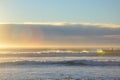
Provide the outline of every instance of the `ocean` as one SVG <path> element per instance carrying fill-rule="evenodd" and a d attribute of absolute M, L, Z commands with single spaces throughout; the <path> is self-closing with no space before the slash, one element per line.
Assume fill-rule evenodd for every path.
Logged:
<path fill-rule="evenodd" d="M 4 57 L 0 57 L 0 80 L 120 80 L 120 57 L 114 56 L 87 56 L 83 55 L 85 56 L 50 56 L 52 57 L 47 56 L 43 56 L 41 57 L 37 56 L 31 57 L 32 56 L 27 57 L 21 56 L 18 57 L 14 56 L 15 57 L 10 56 Z M 56 55 L 58 54 L 60 53 L 56 53 Z M 38 54 L 37 52 L 36 54 Z M 72 54 L 74 54 L 73 52 Z M 62 55 L 64 55 L 63 53 Z"/>

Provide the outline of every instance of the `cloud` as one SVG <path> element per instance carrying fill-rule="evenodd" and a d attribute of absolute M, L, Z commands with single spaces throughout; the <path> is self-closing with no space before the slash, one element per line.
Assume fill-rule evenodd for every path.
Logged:
<path fill-rule="evenodd" d="M 22 24 L 35 25 L 42 25 L 55 26 L 62 26 L 60 27 L 69 26 L 90 26 L 94 27 L 107 28 L 120 28 L 120 25 L 118 24 L 110 24 L 96 23 L 88 23 L 84 22 L 86 23 L 82 23 L 68 22 L 25 22 L 21 23 L 13 22 L 10 22 L 6 23 L 0 23 L 1 24 Z"/>
<path fill-rule="evenodd" d="M 47 25 L 60 26 L 91 26 L 95 27 L 108 28 L 120 28 L 120 25 L 116 24 L 109 24 L 95 23 L 79 23 L 65 22 L 53 22 L 41 23 L 37 22 L 39 23 L 35 22 L 37 23 L 30 22 L 26 22 L 23 24 L 27 24 L 40 25 Z"/>
<path fill-rule="evenodd" d="M 23 23 L 14 23 L 0 24 L 0 43 L 4 43 L 9 44 L 7 43 L 12 43 L 12 46 L 15 42 L 15 44 L 34 45 L 41 45 L 39 46 L 48 45 L 55 45 L 60 46 L 60 45 L 64 46 L 68 45 L 81 46 L 85 45 L 88 46 L 108 46 L 120 46 L 120 29 L 119 25 L 114 25 L 116 24 L 110 25 L 106 24 L 100 24 L 82 23 L 67 23 L 63 22 L 65 23 Z"/>
<path fill-rule="evenodd" d="M 118 39 L 120 40 L 120 35 L 104 35 L 103 37 L 107 38 Z"/>
<path fill-rule="evenodd" d="M 103 28 L 120 28 L 120 25 L 116 24 L 107 24 L 95 23 L 81 23 L 82 25 L 89 26 L 95 26 Z"/>

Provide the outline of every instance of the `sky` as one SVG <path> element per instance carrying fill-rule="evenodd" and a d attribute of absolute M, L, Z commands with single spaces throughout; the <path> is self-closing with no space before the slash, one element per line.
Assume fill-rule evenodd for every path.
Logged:
<path fill-rule="evenodd" d="M 120 11 L 120 0 L 0 0 L 0 22 L 81 22 L 98 23 L 105 23 L 120 24 L 120 15 L 119 17 Z"/>
<path fill-rule="evenodd" d="M 120 15 L 119 17 L 120 11 L 120 0 L 0 0 L 0 47 L 120 47 Z"/>

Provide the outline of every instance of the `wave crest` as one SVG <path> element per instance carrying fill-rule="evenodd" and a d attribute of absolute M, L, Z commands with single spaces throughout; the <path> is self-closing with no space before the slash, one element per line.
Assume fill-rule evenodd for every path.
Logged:
<path fill-rule="evenodd" d="M 8 62 L 0 63 L 0 65 L 49 65 L 53 64 L 58 65 L 63 65 L 76 66 L 120 66 L 120 61 L 113 61 L 111 60 L 107 61 L 103 61 L 95 60 L 97 61 L 93 60 L 70 60 L 68 61 L 20 61 Z"/>

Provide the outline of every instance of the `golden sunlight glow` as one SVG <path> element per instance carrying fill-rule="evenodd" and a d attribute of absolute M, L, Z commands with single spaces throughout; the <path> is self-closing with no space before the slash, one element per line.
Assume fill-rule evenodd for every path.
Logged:
<path fill-rule="evenodd" d="M 6 26 L 8 25 L 0 25 L 0 44 L 2 44 L 7 41 L 7 37 L 10 35 L 8 35 L 9 33 L 9 27 Z"/>
<path fill-rule="evenodd" d="M 25 28 L 20 30 L 20 28 L 17 28 L 13 26 L 11 27 L 12 26 L 7 26 L 7 23 L 6 25 L 4 24 L 0 24 L 0 48 L 16 47 L 30 47 L 38 45 L 36 46 L 42 46 L 44 44 L 44 40 L 42 31 L 39 30 L 39 35 L 33 35 L 32 30 L 30 27 Z"/>

